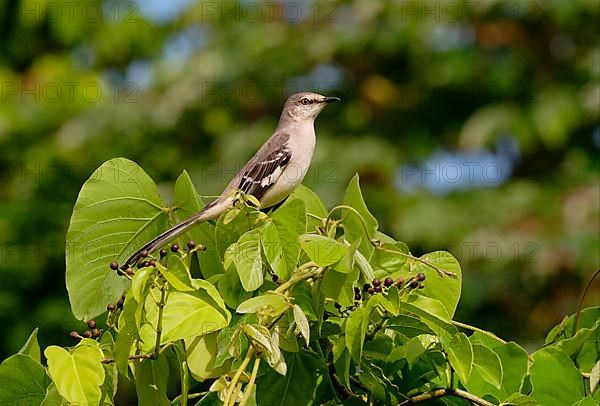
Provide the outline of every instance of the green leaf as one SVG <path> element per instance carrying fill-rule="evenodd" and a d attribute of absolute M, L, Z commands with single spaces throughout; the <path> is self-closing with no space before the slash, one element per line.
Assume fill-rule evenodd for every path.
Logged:
<path fill-rule="evenodd" d="M 516 392 L 512 394 L 501 403 L 500 406 L 538 406 L 539 404 L 537 401 L 529 396 Z"/>
<path fill-rule="evenodd" d="M 194 290 L 192 284 L 192 280 L 190 272 L 183 260 L 177 255 L 170 255 L 168 259 L 166 268 L 161 264 L 157 262 L 156 267 L 169 283 L 171 286 L 180 291 L 189 291 Z"/>
<path fill-rule="evenodd" d="M 531 395 L 534 398 L 541 404 L 571 405 L 584 397 L 584 386 L 580 373 L 564 351 L 554 347 L 547 347 L 537 351 L 532 355 L 533 363 L 530 368 L 530 378 L 533 389 Z"/>
<path fill-rule="evenodd" d="M 310 328 L 308 320 L 306 316 L 302 310 L 298 305 L 293 305 L 293 311 L 294 319 L 302 336 L 305 338 L 307 347 L 309 345 L 310 337 Z"/>
<path fill-rule="evenodd" d="M 232 261 L 237 271 L 241 283 L 245 291 L 251 292 L 259 288 L 263 283 L 263 272 L 260 240 L 261 236 L 261 231 L 257 229 L 249 231 L 242 235 L 237 243 L 233 244 L 227 249 L 225 263 Z"/>
<path fill-rule="evenodd" d="M 412 338 L 424 334 L 433 334 L 433 331 L 424 323 L 420 319 L 416 317 L 404 314 L 399 315 L 394 317 L 389 318 L 386 324 L 386 328 L 391 329 L 398 332 L 402 334 L 408 338 Z"/>
<path fill-rule="evenodd" d="M 502 384 L 503 373 L 501 361 L 497 354 L 486 346 L 478 344 L 472 344 L 473 353 L 474 357 L 473 361 L 473 365 L 475 369 L 483 379 L 498 389 L 500 389 Z"/>
<path fill-rule="evenodd" d="M 369 211 L 364 201 L 359 184 L 359 177 L 357 173 L 350 182 L 346 190 L 344 198 L 344 204 L 353 207 L 361 216 L 349 210 L 343 210 L 342 217 L 345 232 L 345 236 L 350 242 L 360 240 L 360 249 L 363 254 L 368 257 L 372 251 L 372 247 L 370 243 L 371 239 L 375 238 L 378 227 L 378 223 L 375 217 Z"/>
<path fill-rule="evenodd" d="M 353 289 L 359 275 L 359 271 L 356 269 L 348 273 L 341 273 L 329 268 L 325 273 L 323 280 L 320 286 L 325 297 L 333 300 L 343 306 L 351 306 L 354 302 L 354 291 Z"/>
<path fill-rule="evenodd" d="M 317 316 L 313 304 L 312 286 L 308 282 L 304 281 L 300 281 L 293 286 L 291 294 L 292 294 L 293 302 L 299 306 L 310 321 L 317 321 Z"/>
<path fill-rule="evenodd" d="M 27 355 L 21 354 L 15 354 L 4 360 L 0 366 L 0 404 L 5 405 L 40 405 L 46 395 L 46 389 L 51 383 L 43 366 Z"/>
<path fill-rule="evenodd" d="M 123 158 L 117 158 L 108 161 L 98 168 L 84 184 L 80 192 L 72 214 L 66 238 L 66 283 L 72 310 L 77 319 L 87 320 L 105 312 L 107 303 L 115 302 L 128 284 L 128 280 L 108 268 L 111 261 L 123 261 L 138 248 L 164 230 L 167 225 L 167 214 L 163 209 L 163 203 L 157 192 L 155 183 L 136 163 Z"/>
<path fill-rule="evenodd" d="M 483 374 L 471 374 L 468 381 L 465 385 L 468 390 L 481 396 L 489 394 L 499 399 L 505 399 L 511 394 L 519 391 L 524 378 L 527 373 L 528 367 L 528 355 L 526 351 L 514 342 L 502 343 L 487 336 L 479 333 L 476 333 L 469 338 L 475 347 L 478 344 L 484 344 L 489 348 L 499 357 L 502 367 L 502 381 L 500 389 L 493 386 L 485 380 Z"/>
<path fill-rule="evenodd" d="M 236 310 L 239 313 L 255 313 L 259 312 L 273 316 L 277 316 L 282 312 L 286 305 L 286 300 L 282 295 L 271 293 L 267 293 L 262 295 L 248 299 L 239 305 Z"/>
<path fill-rule="evenodd" d="M 126 296 L 122 312 L 119 317 L 118 324 L 119 328 L 116 342 L 114 352 L 115 363 L 119 372 L 124 376 L 128 376 L 128 358 L 131 352 L 132 346 L 135 340 L 139 338 L 138 331 L 136 324 L 136 314 L 138 307 L 138 303 L 133 296 L 133 294 Z"/>
<path fill-rule="evenodd" d="M 471 373 L 474 358 L 473 349 L 470 341 L 464 333 L 458 333 L 453 338 L 451 342 L 444 346 L 447 353 L 450 364 L 454 369 L 462 383 L 468 382 L 469 376 Z"/>
<path fill-rule="evenodd" d="M 327 266 L 335 264 L 342 259 L 347 249 L 345 245 L 331 238 L 314 234 L 305 234 L 300 237 L 300 244 L 310 259 L 319 266 Z"/>
<path fill-rule="evenodd" d="M 304 203 L 305 207 L 307 230 L 313 231 L 318 226 L 321 224 L 321 220 L 327 216 L 327 210 L 318 196 L 310 189 L 303 185 L 299 185 L 289 197 L 287 201 L 299 200 Z"/>
<path fill-rule="evenodd" d="M 346 387 L 350 388 L 349 373 L 350 366 L 351 360 L 350 354 L 346 346 L 345 336 L 341 335 L 334 343 L 333 348 L 333 359 L 336 372 L 341 381 Z"/>
<path fill-rule="evenodd" d="M 566 318 L 564 318 L 561 323 L 553 328 L 548 334 L 545 341 L 545 344 L 549 344 L 561 339 L 573 337 L 574 324 L 576 316 L 576 313 Z M 588 328 L 593 328 L 596 323 L 600 318 L 600 306 L 581 309 L 578 329 Z"/>
<path fill-rule="evenodd" d="M 53 382 L 47 387 L 45 396 L 43 400 L 40 405 L 43 406 L 72 406 L 72 404 L 70 403 L 60 395 L 57 389 L 55 384 Z"/>
<path fill-rule="evenodd" d="M 351 357 L 355 362 L 359 364 L 361 360 L 363 346 L 372 311 L 377 304 L 377 302 L 370 299 L 365 306 L 356 308 L 351 312 L 346 321 L 345 329 L 346 345 L 349 351 Z"/>
<path fill-rule="evenodd" d="M 286 362 L 288 366 L 287 374 L 283 376 L 273 371 L 268 372 L 257 381 L 256 394 L 256 403 L 259 405 L 282 406 L 293 405 L 306 405 L 310 404 L 313 397 L 314 390 L 317 386 L 317 381 L 320 376 L 326 373 L 326 368 L 322 360 L 318 355 L 306 350 L 301 350 L 295 353 L 290 353 L 286 355 Z"/>
<path fill-rule="evenodd" d="M 289 200 L 279 208 L 272 215 L 272 222 L 268 224 L 263 233 L 261 241 L 267 260 L 276 274 L 280 277 L 287 280 L 296 268 L 300 253 L 300 245 L 298 239 L 299 236 L 306 232 L 306 212 L 304 203 L 300 200 L 296 199 L 294 200 Z"/>
<path fill-rule="evenodd" d="M 215 227 L 215 239 L 218 253 L 221 258 L 225 258 L 225 252 L 228 247 L 239 240 L 244 234 L 253 229 L 257 228 L 257 222 L 262 214 L 260 211 L 246 206 L 236 206 L 220 216 Z M 231 213 L 238 214 L 232 218 Z"/>
<path fill-rule="evenodd" d="M 39 363 L 41 362 L 41 357 L 40 348 L 38 343 L 37 336 L 38 328 L 35 328 L 27 340 L 18 353 L 29 356 L 31 358 L 35 361 Z"/>
<path fill-rule="evenodd" d="M 592 394 L 594 394 L 597 388 L 600 381 L 600 361 L 598 361 L 594 366 L 591 371 L 590 376 L 590 390 Z"/>
<path fill-rule="evenodd" d="M 139 405 L 170 406 L 170 402 L 166 395 L 169 372 L 169 365 L 166 357 L 163 355 L 155 360 L 143 360 L 139 363 L 136 363 L 135 372 L 135 379 L 136 383 L 135 387 Z"/>
<path fill-rule="evenodd" d="M 418 261 L 414 262 L 411 267 L 411 271 L 416 273 L 421 272 L 425 274 L 426 278 L 424 282 L 425 288 L 417 290 L 419 294 L 438 300 L 443 304 L 447 311 L 451 319 L 456 310 L 460 298 L 461 292 L 462 275 L 459 263 L 450 253 L 443 251 L 436 251 L 422 256 L 419 258 L 440 269 L 455 273 L 456 277 L 443 276 L 430 266 Z"/>
<path fill-rule="evenodd" d="M 406 279 L 409 275 L 410 277 L 408 266 L 408 260 L 405 254 L 409 254 L 408 248 L 402 243 L 389 244 L 389 243 L 374 249 L 369 260 L 369 262 L 373 269 L 375 278 L 384 278 L 389 276 L 395 279 L 401 276 Z"/>
<path fill-rule="evenodd" d="M 193 280 L 196 290 L 183 292 L 175 290 L 169 292 L 163 312 L 161 344 L 165 344 L 180 339 L 198 336 L 222 329 L 227 326 L 231 318 L 216 288 L 208 282 L 202 281 L 204 286 L 198 286 L 199 281 Z M 146 317 L 152 326 L 156 326 L 158 319 L 158 306 L 146 307 Z M 144 351 L 150 349 L 147 345 L 154 346 L 153 342 L 145 343 Z"/>
<path fill-rule="evenodd" d="M 202 222 L 189 229 L 181 238 L 184 245 L 187 241 L 192 240 L 204 246 L 205 250 L 196 252 L 203 278 L 207 279 L 214 275 L 219 274 L 224 272 L 223 264 L 219 255 L 215 238 L 215 227 L 209 222 Z M 204 207 L 204 203 L 198 195 L 194 186 L 187 172 L 184 170 L 177 180 L 175 186 L 174 194 L 175 194 L 176 209 L 174 212 L 175 218 L 180 222 L 190 217 L 199 211 Z"/>
<path fill-rule="evenodd" d="M 105 378 L 104 370 L 101 362 L 103 354 L 97 341 L 90 339 L 82 339 L 78 345 L 69 353 L 63 348 L 56 346 L 51 346 L 47 347 L 44 353 L 48 361 L 48 372 L 61 396 L 71 403 L 97 405 L 101 397 L 101 391 L 100 387 L 103 383 Z"/>
<path fill-rule="evenodd" d="M 201 336 L 185 339 L 185 344 L 188 368 L 193 378 L 198 381 L 201 382 L 207 379 L 218 377 L 226 372 L 226 368 L 221 365 L 219 369 L 215 367 L 215 362 L 218 351 L 217 338 L 219 332 L 215 332 Z"/>

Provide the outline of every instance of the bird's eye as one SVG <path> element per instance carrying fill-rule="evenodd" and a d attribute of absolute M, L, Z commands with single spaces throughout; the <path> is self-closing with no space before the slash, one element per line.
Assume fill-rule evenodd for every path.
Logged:
<path fill-rule="evenodd" d="M 307 98 L 302 98 L 300 101 L 300 102 L 302 105 L 306 105 L 310 104 L 310 100 Z"/>

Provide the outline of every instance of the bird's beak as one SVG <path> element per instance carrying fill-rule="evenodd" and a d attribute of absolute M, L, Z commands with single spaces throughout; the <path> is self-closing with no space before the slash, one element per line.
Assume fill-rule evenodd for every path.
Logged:
<path fill-rule="evenodd" d="M 340 101 L 341 99 L 337 97 L 325 97 L 324 102 L 328 104 L 329 103 Z"/>

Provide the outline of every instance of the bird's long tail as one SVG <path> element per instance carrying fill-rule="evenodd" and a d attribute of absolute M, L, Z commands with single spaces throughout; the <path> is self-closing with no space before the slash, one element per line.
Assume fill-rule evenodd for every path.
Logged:
<path fill-rule="evenodd" d="M 129 267 L 133 267 L 141 258 L 144 251 L 150 253 L 154 251 L 158 248 L 166 244 L 182 234 L 192 226 L 199 223 L 216 218 L 226 209 L 220 200 L 217 199 L 206 206 L 200 211 L 184 221 L 176 225 L 162 233 L 136 251 L 125 263 L 122 267 L 123 271 Z"/>

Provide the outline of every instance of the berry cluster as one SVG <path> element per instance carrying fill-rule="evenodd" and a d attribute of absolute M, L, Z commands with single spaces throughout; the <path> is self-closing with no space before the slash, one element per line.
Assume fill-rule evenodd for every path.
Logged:
<path fill-rule="evenodd" d="M 71 331 L 70 333 L 70 337 L 74 339 L 89 338 L 99 338 L 102 332 L 101 330 L 97 328 L 97 324 L 95 320 L 92 319 L 87 322 L 88 329 L 83 332 L 84 333 L 80 334 L 76 331 Z"/>
<path fill-rule="evenodd" d="M 394 285 L 400 289 L 404 288 L 413 289 L 419 288 L 420 289 L 424 288 L 425 273 L 419 273 L 414 277 L 412 277 L 405 281 L 401 276 L 394 281 L 391 277 L 387 277 L 382 281 L 376 278 L 369 285 L 368 283 L 363 286 L 363 291 L 368 294 L 373 295 L 383 292 Z"/>

